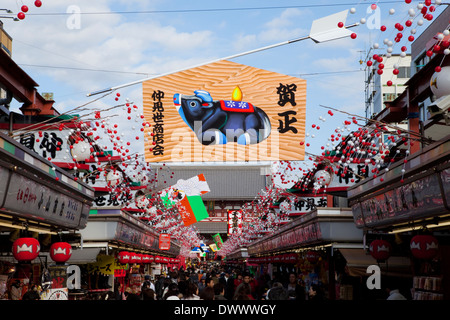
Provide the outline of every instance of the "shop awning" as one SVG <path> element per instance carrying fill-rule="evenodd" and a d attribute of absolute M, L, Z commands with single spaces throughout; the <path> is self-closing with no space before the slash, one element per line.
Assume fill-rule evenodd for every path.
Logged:
<path fill-rule="evenodd" d="M 72 254 L 70 258 L 67 263 L 72 264 L 82 264 L 93 263 L 97 261 L 97 257 L 101 249 L 100 247 L 96 248 L 92 248 L 76 249 L 72 251 Z"/>
<path fill-rule="evenodd" d="M 409 258 L 405 257 L 392 256 L 383 263 L 379 263 L 369 254 L 364 249 L 340 248 L 339 250 L 346 260 L 350 276 L 370 276 L 371 274 L 367 273 L 367 268 L 371 265 L 376 265 L 380 267 L 382 277 L 383 276 L 392 276 L 407 277 L 411 276 L 410 267 L 411 269 L 411 263 Z"/>

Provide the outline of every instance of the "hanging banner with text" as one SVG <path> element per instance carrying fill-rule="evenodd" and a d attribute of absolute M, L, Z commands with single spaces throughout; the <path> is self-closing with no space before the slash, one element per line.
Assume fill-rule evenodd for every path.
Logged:
<path fill-rule="evenodd" d="M 146 128 L 145 159 L 149 162 L 221 162 L 254 161 L 304 160 L 304 146 L 300 144 L 305 135 L 306 80 L 223 60 L 143 82 L 144 118 L 152 125 Z"/>
<path fill-rule="evenodd" d="M 162 250 L 169 250 L 170 248 L 170 244 L 171 238 L 170 234 L 160 234 L 159 239 L 159 249 Z"/>

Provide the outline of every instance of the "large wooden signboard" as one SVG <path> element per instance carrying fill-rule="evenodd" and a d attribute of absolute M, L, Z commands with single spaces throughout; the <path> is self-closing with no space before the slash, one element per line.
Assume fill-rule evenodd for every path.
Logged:
<path fill-rule="evenodd" d="M 144 118 L 152 125 L 146 128 L 145 156 L 147 162 L 222 162 L 255 161 L 304 160 L 304 146 L 299 144 L 304 138 L 305 128 L 306 80 L 223 60 L 143 82 Z"/>

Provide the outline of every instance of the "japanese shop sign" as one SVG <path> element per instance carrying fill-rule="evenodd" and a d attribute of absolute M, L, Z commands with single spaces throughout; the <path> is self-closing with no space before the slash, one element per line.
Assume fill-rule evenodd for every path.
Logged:
<path fill-rule="evenodd" d="M 228 235 L 230 235 L 234 233 L 241 233 L 242 231 L 243 214 L 242 210 L 228 210 L 227 222 L 228 228 Z"/>
<path fill-rule="evenodd" d="M 306 80 L 272 72 L 224 60 L 143 82 L 144 117 L 152 125 L 146 129 L 145 156 L 147 162 L 223 162 L 248 161 L 304 160 L 304 146 L 298 143 L 304 139 L 306 98 Z"/>
<path fill-rule="evenodd" d="M 116 269 L 124 269 L 124 265 L 120 264 L 113 256 L 105 255 L 99 255 L 96 262 L 87 265 L 89 274 L 90 273 L 94 273 L 96 272 L 107 275 L 114 275 Z"/>
<path fill-rule="evenodd" d="M 291 204 L 288 213 L 295 212 L 307 213 L 317 208 L 318 207 L 327 207 L 327 200 L 326 196 L 321 196 L 323 197 L 296 197 Z"/>
<path fill-rule="evenodd" d="M 170 242 L 171 238 L 170 234 L 160 234 L 159 239 L 159 249 L 162 250 L 169 250 L 170 248 Z"/>
<path fill-rule="evenodd" d="M 85 205 L 80 201 L 66 195 L 19 174 L 13 171 L 4 201 L 4 208 L 25 216 L 32 216 L 43 219 L 48 222 L 67 227 L 79 227 L 87 217 L 89 213 L 89 206 Z M 0 173 L 4 170 L 3 168 Z"/>

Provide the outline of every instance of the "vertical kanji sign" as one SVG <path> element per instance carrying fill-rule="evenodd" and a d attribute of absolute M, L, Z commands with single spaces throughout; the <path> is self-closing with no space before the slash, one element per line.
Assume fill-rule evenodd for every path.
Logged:
<path fill-rule="evenodd" d="M 171 238 L 170 234 L 160 234 L 159 239 L 159 249 L 162 250 L 169 250 L 170 248 L 170 244 Z"/>

